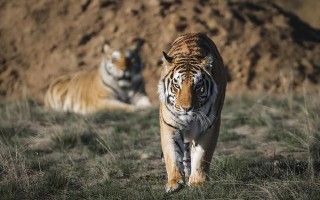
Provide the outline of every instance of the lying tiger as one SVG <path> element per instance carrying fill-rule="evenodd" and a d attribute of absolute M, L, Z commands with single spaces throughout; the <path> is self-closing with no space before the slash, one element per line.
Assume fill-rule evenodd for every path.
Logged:
<path fill-rule="evenodd" d="M 118 51 L 114 51 L 109 54 L 110 48 L 106 45 L 104 49 L 107 57 L 100 63 L 100 68 L 89 71 L 84 70 L 73 74 L 61 76 L 51 83 L 46 93 L 44 101 L 46 106 L 56 110 L 67 111 L 83 114 L 87 114 L 102 110 L 110 110 L 133 111 L 151 106 L 150 100 L 149 99 L 145 92 L 144 83 L 142 76 L 143 64 L 139 56 L 139 52 L 141 45 L 137 43 L 133 50 L 129 50 L 124 53 Z"/>
<path fill-rule="evenodd" d="M 221 118 L 220 117 L 224 101 L 227 81 L 226 74 L 222 59 L 214 43 L 204 34 L 197 33 L 182 35 L 175 40 L 168 54 L 163 51 L 163 69 L 160 81 L 159 80 L 158 91 L 160 99 L 160 122 L 161 142 L 168 179 L 166 186 L 166 192 L 172 192 L 178 190 L 184 185 L 186 180 L 190 186 L 202 185 L 208 177 L 211 160 L 214 152 L 218 137 Z"/>

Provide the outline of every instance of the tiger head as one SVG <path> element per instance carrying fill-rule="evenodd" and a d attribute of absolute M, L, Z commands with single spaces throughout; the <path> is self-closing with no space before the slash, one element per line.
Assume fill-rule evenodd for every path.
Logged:
<path fill-rule="evenodd" d="M 211 71 L 213 59 L 211 55 L 209 55 L 203 58 L 189 56 L 175 57 L 171 57 L 164 52 L 163 53 L 163 73 L 158 86 L 158 92 L 160 97 L 160 101 L 166 105 L 170 110 L 180 115 L 193 115 L 193 113 L 198 111 L 209 103 L 214 101 L 217 91 L 217 87 L 211 75 Z"/>
<path fill-rule="evenodd" d="M 124 88 L 130 87 L 133 82 L 141 81 L 142 77 L 143 64 L 140 58 L 139 53 L 139 49 L 137 48 L 131 49 L 124 52 L 117 50 L 110 53 L 109 46 L 105 44 L 104 48 L 104 52 L 108 55 L 106 55 L 106 59 L 103 60 L 101 64 L 102 75 L 104 80 L 109 79 L 107 80 L 113 79 L 113 81 L 117 82 L 119 87 Z"/>

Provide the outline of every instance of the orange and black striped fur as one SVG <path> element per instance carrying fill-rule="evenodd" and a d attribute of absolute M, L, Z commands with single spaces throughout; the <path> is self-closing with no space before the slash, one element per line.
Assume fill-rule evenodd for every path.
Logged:
<path fill-rule="evenodd" d="M 224 101 L 227 81 L 223 61 L 214 43 L 205 34 L 197 33 L 195 34 L 186 34 L 179 37 L 175 40 L 168 54 L 163 51 L 163 69 L 160 81 L 159 80 L 158 91 L 160 99 L 160 121 L 161 141 L 162 149 L 168 177 L 168 182 L 166 186 L 166 192 L 178 191 L 184 184 L 186 180 L 190 186 L 203 184 L 208 177 L 210 164 L 218 138 L 221 118 L 220 117 Z"/>
<path fill-rule="evenodd" d="M 106 109 L 107 110 L 114 110 L 133 111 L 137 109 L 145 108 L 151 106 L 149 99 L 146 94 L 144 88 L 144 84 L 142 76 L 143 65 L 139 56 L 140 45 L 136 45 L 135 49 L 127 51 L 125 54 L 115 50 L 113 53 L 109 53 L 108 46 L 105 46 L 106 59 L 101 62 L 99 69 L 95 69 L 91 71 L 81 71 L 73 74 L 61 76 L 51 83 L 45 96 L 45 105 L 55 110 L 70 111 L 83 114 L 87 114 Z"/>

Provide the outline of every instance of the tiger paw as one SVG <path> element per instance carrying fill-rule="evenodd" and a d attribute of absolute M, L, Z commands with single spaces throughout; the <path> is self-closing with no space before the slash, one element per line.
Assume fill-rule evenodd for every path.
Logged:
<path fill-rule="evenodd" d="M 151 107 L 151 103 L 148 97 L 144 96 L 145 97 L 141 97 L 135 104 L 139 109 L 145 109 L 149 107 Z"/>
<path fill-rule="evenodd" d="M 189 181 L 189 175 L 185 175 L 185 183 L 188 183 Z"/>
<path fill-rule="evenodd" d="M 166 192 L 169 193 L 175 192 L 183 188 L 184 184 L 184 183 L 181 179 L 180 181 L 176 180 L 173 180 L 169 181 L 166 185 Z"/>
<path fill-rule="evenodd" d="M 126 109 L 124 109 L 128 112 L 134 112 L 140 109 L 137 108 L 139 107 L 137 107 L 133 105 L 128 105 Z"/>
<path fill-rule="evenodd" d="M 205 181 L 205 178 L 201 177 L 190 176 L 189 180 L 188 185 L 192 187 L 198 187 L 203 185 Z"/>

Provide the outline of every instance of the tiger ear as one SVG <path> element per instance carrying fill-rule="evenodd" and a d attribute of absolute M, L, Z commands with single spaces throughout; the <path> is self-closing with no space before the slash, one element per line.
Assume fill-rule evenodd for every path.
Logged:
<path fill-rule="evenodd" d="M 163 65 L 166 70 L 168 70 L 168 67 L 171 67 L 173 63 L 174 59 L 175 58 L 173 58 L 168 55 L 166 54 L 168 53 L 163 52 L 163 57 L 162 59 Z"/>
<path fill-rule="evenodd" d="M 121 51 L 113 51 L 111 55 L 112 56 L 112 60 L 118 61 L 122 56 L 120 52 Z"/>
<path fill-rule="evenodd" d="M 207 71 L 211 72 L 213 64 L 213 56 L 210 54 L 209 54 L 204 58 L 203 57 L 202 62 L 204 67 Z"/>
<path fill-rule="evenodd" d="M 173 58 L 168 55 L 166 54 L 168 53 L 163 52 L 163 56 L 165 60 L 171 64 L 173 62 Z"/>
<path fill-rule="evenodd" d="M 145 41 L 143 39 L 139 38 L 135 38 L 133 41 L 134 45 L 133 44 L 133 49 L 132 50 L 138 53 L 140 52 L 143 45 Z"/>
<path fill-rule="evenodd" d="M 103 46 L 102 51 L 104 53 L 108 53 L 111 49 L 109 44 L 107 43 L 106 42 Z"/>

